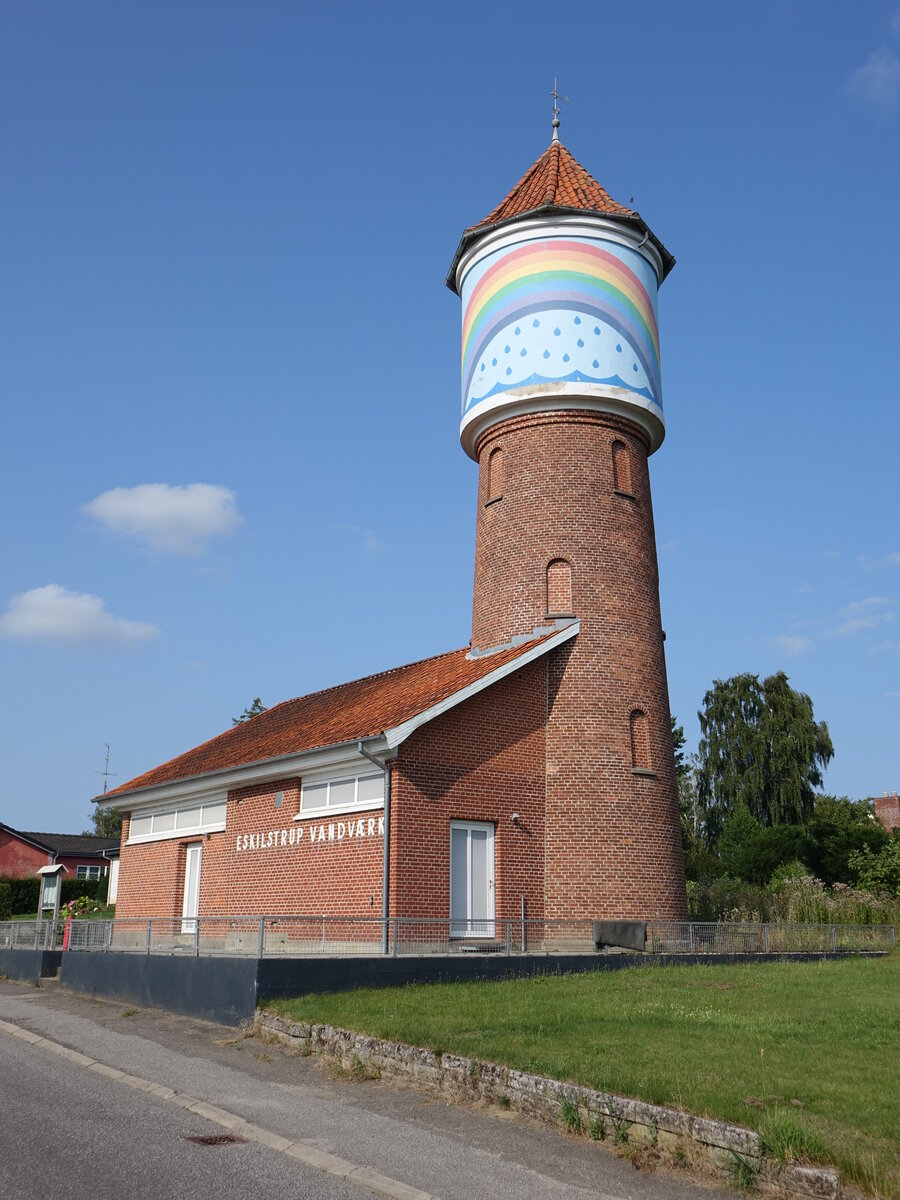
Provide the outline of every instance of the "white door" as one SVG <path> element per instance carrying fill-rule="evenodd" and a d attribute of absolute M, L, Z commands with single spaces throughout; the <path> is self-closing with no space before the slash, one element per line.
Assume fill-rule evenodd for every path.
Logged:
<path fill-rule="evenodd" d="M 494 877 L 494 828 L 491 824 L 451 822 L 450 867 L 450 899 L 451 937 L 491 937 L 495 936 Z"/>
<path fill-rule="evenodd" d="M 199 907 L 199 888 L 201 861 L 201 843 L 188 844 L 186 856 L 182 932 L 192 934 L 196 932 Z"/>
<path fill-rule="evenodd" d="M 113 858 L 110 862 L 108 881 L 107 905 L 113 905 L 116 903 L 120 861 L 119 858 Z"/>

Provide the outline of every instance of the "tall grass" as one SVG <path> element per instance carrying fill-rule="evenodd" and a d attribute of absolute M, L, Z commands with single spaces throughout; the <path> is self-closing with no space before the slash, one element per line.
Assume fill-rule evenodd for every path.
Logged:
<path fill-rule="evenodd" d="M 839 883 L 830 888 L 810 875 L 787 870 L 776 875 L 767 887 L 752 885 L 728 876 L 688 883 L 689 912 L 692 919 L 704 921 L 750 921 L 825 924 L 867 924 L 900 925 L 900 898 Z"/>

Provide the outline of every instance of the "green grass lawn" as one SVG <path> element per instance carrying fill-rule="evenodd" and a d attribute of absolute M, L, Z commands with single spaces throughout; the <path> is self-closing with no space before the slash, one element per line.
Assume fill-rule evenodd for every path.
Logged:
<path fill-rule="evenodd" d="M 327 1023 L 444 1052 L 450 1051 L 653 1102 L 672 1105 L 760 1129 L 783 1113 L 822 1146 L 821 1160 L 840 1167 L 843 1176 L 882 1196 L 900 1196 L 900 951 L 881 959 L 850 958 L 844 961 L 703 967 L 654 967 L 505 982 L 426 985 L 302 997 L 271 1003 L 271 1009 L 297 1019 Z M 766 1101 L 766 1110 L 745 1104 L 747 1098 Z"/>

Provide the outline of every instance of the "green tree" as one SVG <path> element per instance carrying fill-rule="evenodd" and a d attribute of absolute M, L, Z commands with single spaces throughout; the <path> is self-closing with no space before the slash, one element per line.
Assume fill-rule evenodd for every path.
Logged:
<path fill-rule="evenodd" d="M 266 711 L 266 707 L 262 703 L 260 697 L 255 697 L 250 706 L 245 708 L 239 717 L 231 719 L 234 726 L 246 721 Z"/>
<path fill-rule="evenodd" d="M 857 870 L 849 863 L 853 854 L 867 849 L 877 855 L 889 840 L 889 835 L 875 818 L 874 805 L 870 800 L 855 802 L 846 797 L 820 795 L 815 798 L 814 811 L 807 825 L 807 847 L 804 857 L 811 874 L 830 886 L 836 883 L 857 883 Z"/>
<path fill-rule="evenodd" d="M 699 815 L 695 782 L 696 766 L 696 755 L 685 756 L 686 740 L 683 727 L 677 723 L 676 715 L 670 715 L 671 725 L 683 847 L 686 852 L 696 843 L 699 821 Z"/>
<path fill-rule="evenodd" d="M 120 810 L 104 809 L 97 807 L 91 815 L 92 829 L 84 832 L 88 834 L 109 838 L 119 838 L 121 834 L 122 818 L 123 814 Z"/>
<path fill-rule="evenodd" d="M 813 811 L 816 787 L 822 786 L 822 771 L 835 753 L 825 722 L 815 722 L 811 697 L 792 689 L 784 672 L 779 672 L 761 681 L 758 676 L 748 673 L 717 681 L 704 697 L 704 709 L 698 713 L 701 730 L 697 784 L 703 836 L 710 845 L 716 843 L 729 816 L 741 805 L 762 825 L 802 824 Z"/>
<path fill-rule="evenodd" d="M 850 853 L 850 864 L 857 874 L 859 886 L 872 892 L 887 892 L 892 895 L 900 897 L 900 837 L 896 833 L 892 835 L 876 854 L 869 847 Z"/>

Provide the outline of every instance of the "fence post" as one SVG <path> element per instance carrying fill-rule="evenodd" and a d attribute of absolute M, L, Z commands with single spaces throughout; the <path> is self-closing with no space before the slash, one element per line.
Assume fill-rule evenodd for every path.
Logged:
<path fill-rule="evenodd" d="M 151 937 L 152 919 L 148 919 L 147 923 L 146 954 L 149 956 L 151 952 Z"/>
<path fill-rule="evenodd" d="M 525 896 L 521 895 L 521 950 L 524 955 L 526 952 L 526 905 Z"/>
<path fill-rule="evenodd" d="M 393 939 L 392 954 L 395 958 L 397 955 L 397 918 L 394 918 L 393 923 Z"/>
<path fill-rule="evenodd" d="M 258 958 L 263 958 L 264 954 L 265 922 L 265 917 L 261 917 L 259 922 L 258 945 Z"/>
<path fill-rule="evenodd" d="M 506 956 L 509 957 L 511 953 L 511 932 L 509 919 L 505 923 Z"/>
<path fill-rule="evenodd" d="M 769 953 L 769 924 L 765 923 L 763 926 L 764 944 L 764 949 L 765 953 Z"/>
<path fill-rule="evenodd" d="M 323 956 L 326 952 L 326 917 L 323 913 L 322 918 L 322 950 Z"/>
<path fill-rule="evenodd" d="M 831 940 L 831 944 L 832 952 L 836 954 L 837 948 L 837 943 L 836 928 L 833 924 L 830 928 Z"/>
<path fill-rule="evenodd" d="M 194 941 L 194 956 L 199 957 L 200 918 L 199 916 L 195 918 Z"/>
<path fill-rule="evenodd" d="M 694 942 L 694 928 L 693 923 L 689 923 L 689 950 L 692 955 L 695 951 Z"/>

